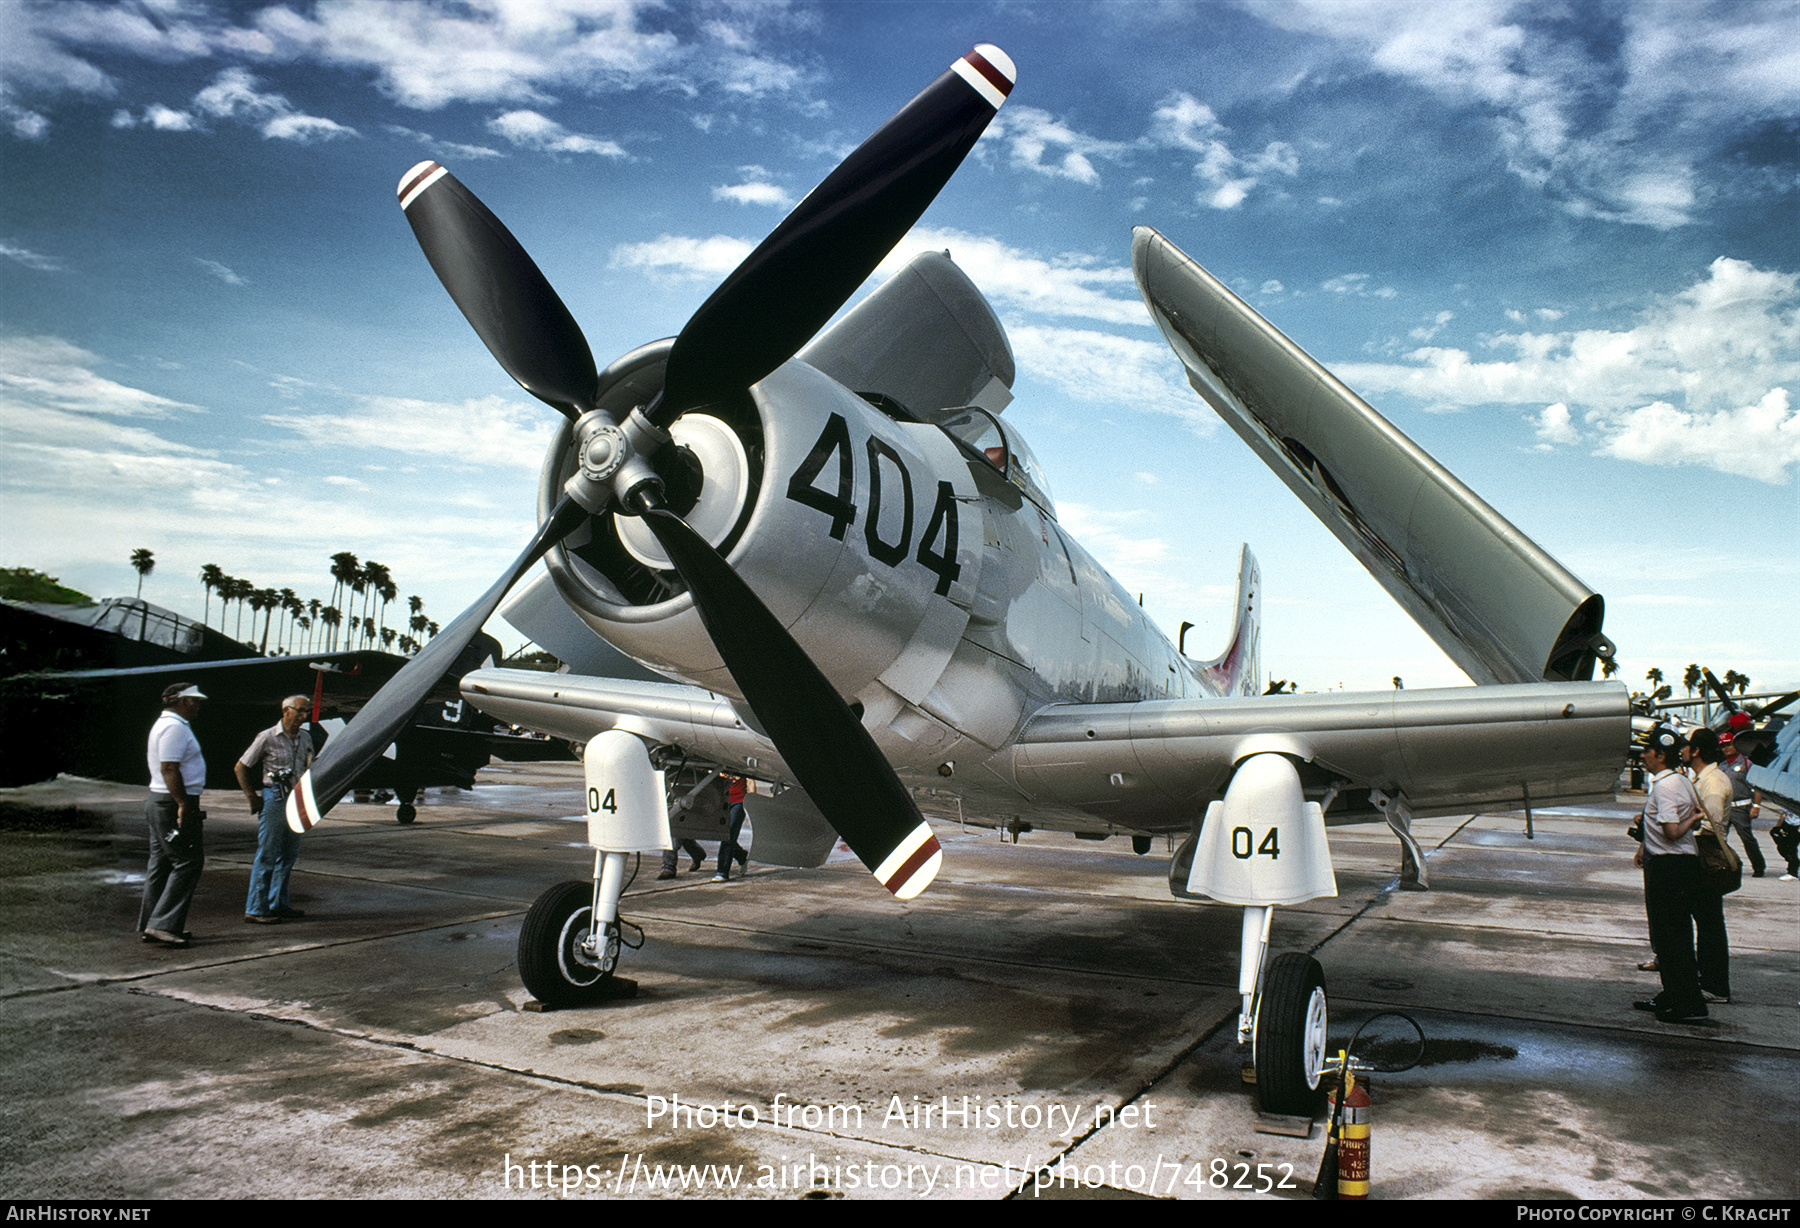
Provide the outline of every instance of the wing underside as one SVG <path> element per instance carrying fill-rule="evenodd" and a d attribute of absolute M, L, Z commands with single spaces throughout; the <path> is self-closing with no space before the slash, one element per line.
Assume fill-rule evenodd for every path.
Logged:
<path fill-rule="evenodd" d="M 1139 227 L 1133 245 L 1134 267 L 1147 307 L 1188 371 L 1190 384 L 1345 545 L 1441 648 L 1478 684 L 1589 679 L 1597 657 L 1610 655 L 1612 646 L 1602 633 L 1604 601 L 1394 426 L 1218 281 L 1155 231 Z"/>

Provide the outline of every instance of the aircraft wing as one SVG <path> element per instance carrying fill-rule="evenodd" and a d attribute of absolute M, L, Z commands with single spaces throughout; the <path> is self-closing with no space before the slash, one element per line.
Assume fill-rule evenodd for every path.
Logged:
<path fill-rule="evenodd" d="M 1207 801 L 1221 796 L 1236 764 L 1249 755 L 1273 751 L 1297 760 L 1309 797 L 1332 791 L 1328 822 L 1357 821 L 1374 816 L 1369 790 L 1403 798 L 1415 815 L 1610 800 L 1630 741 L 1630 704 L 1622 684 L 1577 682 L 1050 706 L 1027 721 L 1013 750 L 1016 779 L 1027 796 L 1115 816 L 1121 827 L 1133 813 L 1192 817 Z"/>
<path fill-rule="evenodd" d="M 1300 761 L 1308 792 L 1314 798 L 1337 786 L 1327 817 L 1337 823 L 1379 818 L 1367 795 L 1373 788 L 1405 800 L 1415 815 L 1611 799 L 1631 735 L 1627 690 L 1616 682 L 1524 685 L 1047 706 L 1026 722 L 1007 762 L 989 764 L 1013 780 L 1042 828 L 1094 829 L 1095 823 L 1059 821 L 1086 815 L 1125 830 L 1186 830 L 1207 801 L 1220 796 L 1237 762 L 1249 754 L 1276 750 Z M 469 673 L 461 683 L 466 697 L 491 716 L 576 742 L 618 728 L 720 763 L 748 763 L 756 775 L 775 780 L 789 775 L 768 741 L 749 728 L 726 698 L 687 685 L 491 669 Z"/>
<path fill-rule="evenodd" d="M 1156 322 L 1187 369 L 1191 385 L 1346 546 L 1439 646 L 1478 684 L 1591 679 L 1596 656 L 1611 656 L 1612 646 L 1602 633 L 1604 601 L 1336 378 L 1217 280 L 1152 229 L 1134 231 L 1133 262 L 1141 292 Z"/>

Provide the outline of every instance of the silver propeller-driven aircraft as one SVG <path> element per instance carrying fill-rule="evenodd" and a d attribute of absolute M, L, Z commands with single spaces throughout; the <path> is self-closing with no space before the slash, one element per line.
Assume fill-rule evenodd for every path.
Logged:
<path fill-rule="evenodd" d="M 1000 321 L 947 254 L 923 253 L 821 335 L 820 331 L 922 214 L 1013 89 L 1014 65 L 986 44 L 963 57 L 856 150 L 755 249 L 673 338 L 635 349 L 601 371 L 563 302 L 505 227 L 443 167 L 425 162 L 403 177 L 399 201 L 434 270 L 495 358 L 525 389 L 565 414 L 540 483 L 540 530 L 511 567 L 329 743 L 289 801 L 289 824 L 304 831 L 339 801 L 359 767 L 385 748 L 448 663 L 541 558 L 545 564 L 508 612 L 577 670 L 559 675 L 488 669 L 465 675 L 462 693 L 490 715 L 584 744 L 592 878 L 546 891 L 523 923 L 518 962 L 527 988 L 548 1005 L 594 1001 L 620 962 L 619 905 L 628 853 L 666 849 L 693 816 L 688 802 L 719 769 L 768 783 L 751 801 L 755 857 L 769 864 L 819 866 L 839 839 L 901 900 L 927 888 L 944 855 L 921 811 L 974 824 L 1128 835 L 1141 853 L 1159 833 L 1182 839 L 1169 876 L 1174 894 L 1243 906 L 1240 1040 L 1254 1044 L 1260 1100 L 1270 1112 L 1309 1112 L 1317 1100 L 1327 1034 L 1323 970 L 1308 956 L 1266 956 L 1273 907 L 1336 894 L 1325 824 L 1384 820 L 1400 839 L 1405 873 L 1426 879 L 1411 816 L 1610 797 L 1630 735 L 1625 687 L 1586 681 L 1612 646 L 1601 633 L 1603 601 L 1156 231 L 1137 230 L 1132 255 L 1140 291 L 1195 387 L 1479 685 L 1467 689 L 1259 696 L 1261 578 L 1243 551 L 1234 631 L 1216 660 L 1191 661 L 1060 526 L 1047 481 L 1026 442 L 1004 417 L 1015 365 Z"/>

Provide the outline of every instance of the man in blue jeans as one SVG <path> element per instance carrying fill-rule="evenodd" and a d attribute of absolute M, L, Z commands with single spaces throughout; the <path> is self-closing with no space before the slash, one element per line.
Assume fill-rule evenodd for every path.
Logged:
<path fill-rule="evenodd" d="M 297 856 L 301 836 L 288 828 L 285 817 L 285 802 L 295 783 L 312 763 L 313 751 L 312 739 L 303 726 L 311 702 L 305 695 L 294 695 L 283 701 L 280 723 L 260 733 L 235 766 L 235 774 L 253 813 L 259 816 L 258 845 L 251 875 L 245 913 L 246 923 L 271 924 L 305 915 L 289 905 L 289 877 Z M 260 771 L 268 785 L 259 791 L 252 774 Z"/>

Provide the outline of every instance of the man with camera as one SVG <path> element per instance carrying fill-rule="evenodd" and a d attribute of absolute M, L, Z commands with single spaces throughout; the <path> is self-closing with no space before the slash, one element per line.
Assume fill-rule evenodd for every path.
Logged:
<path fill-rule="evenodd" d="M 313 758 L 312 739 L 303 726 L 311 701 L 304 695 L 293 695 L 283 701 L 280 723 L 260 733 L 235 766 L 235 774 L 253 813 L 259 815 L 258 845 L 250 880 L 245 913 L 246 923 L 271 924 L 305 915 L 289 904 L 289 878 L 298 853 L 300 835 L 289 830 L 285 817 L 285 802 L 296 781 L 305 773 Z M 252 775 L 260 770 L 267 786 L 259 792 Z"/>

